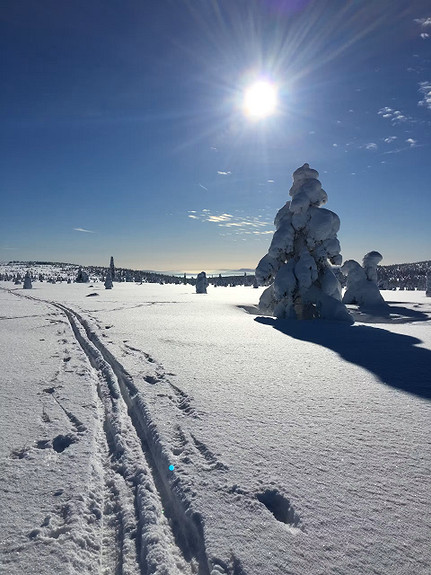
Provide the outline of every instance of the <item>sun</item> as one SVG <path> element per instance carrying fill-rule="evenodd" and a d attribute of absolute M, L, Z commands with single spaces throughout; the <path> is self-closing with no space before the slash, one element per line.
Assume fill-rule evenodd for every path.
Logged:
<path fill-rule="evenodd" d="M 249 86 L 244 92 L 243 105 L 244 113 L 249 117 L 255 119 L 262 119 L 274 114 L 277 108 L 277 88 L 272 82 L 264 80 L 259 80 Z"/>

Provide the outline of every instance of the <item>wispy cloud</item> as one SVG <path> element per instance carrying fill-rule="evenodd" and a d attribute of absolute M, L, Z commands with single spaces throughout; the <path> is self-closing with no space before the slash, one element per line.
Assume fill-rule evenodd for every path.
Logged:
<path fill-rule="evenodd" d="M 209 191 L 208 188 L 200 183 L 199 182 L 199 187 L 200 187 L 205 190 L 208 191 Z"/>
<path fill-rule="evenodd" d="M 422 32 L 420 33 L 420 37 L 424 40 L 428 40 L 431 36 L 426 30 L 431 28 L 431 17 L 428 18 L 425 18 L 415 19 L 414 22 L 419 25 Z"/>
<path fill-rule="evenodd" d="M 194 210 L 188 212 L 188 217 L 192 219 L 215 224 L 221 228 L 230 228 L 230 231 L 236 235 L 261 235 L 272 234 L 274 231 L 272 222 L 263 220 L 261 216 L 250 217 L 238 216 L 228 213 L 214 214 L 210 212 L 211 211 L 206 209 L 198 213 Z"/>
<path fill-rule="evenodd" d="M 96 232 L 82 228 L 73 228 L 74 231 L 82 232 L 87 233 L 92 233 L 92 234 L 96 233 Z"/>
<path fill-rule="evenodd" d="M 209 215 L 206 221 L 217 223 L 230 221 L 233 217 L 231 214 L 223 213 L 225 214 L 217 215 Z"/>
<path fill-rule="evenodd" d="M 389 144 L 396 140 L 397 140 L 397 136 L 391 136 L 384 139 L 385 144 L 386 143 Z"/>
<path fill-rule="evenodd" d="M 419 83 L 419 93 L 421 94 L 422 98 L 418 103 L 419 106 L 422 106 L 427 108 L 431 110 L 431 82 L 427 81 L 424 81 Z"/>
<path fill-rule="evenodd" d="M 407 140 L 406 138 L 406 143 L 409 144 L 410 147 L 415 147 L 417 143 L 417 140 L 415 140 L 412 138 L 408 138 Z"/>
<path fill-rule="evenodd" d="M 414 20 L 415 22 L 423 27 L 431 27 L 431 17 L 427 18 L 416 19 Z"/>
<path fill-rule="evenodd" d="M 231 175 L 231 171 L 217 171 L 217 174 L 220 175 L 226 176 Z"/>
<path fill-rule="evenodd" d="M 378 145 L 376 143 L 372 142 L 369 143 L 365 145 L 365 149 L 370 151 L 374 151 L 378 149 Z"/>

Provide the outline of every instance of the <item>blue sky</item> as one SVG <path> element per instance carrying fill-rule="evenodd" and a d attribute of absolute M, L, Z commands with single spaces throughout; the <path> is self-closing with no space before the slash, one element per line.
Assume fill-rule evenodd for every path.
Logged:
<path fill-rule="evenodd" d="M 329 198 L 327 206 L 341 217 L 340 240 L 344 259 L 359 258 L 372 249 L 382 252 L 386 264 L 431 259 L 431 147 L 431 6 L 428 1 L 347 0 L 21 0 L 3 4 L 0 16 L 1 131 L 0 138 L 0 260 L 44 260 L 107 265 L 112 254 L 117 265 L 142 269 L 188 271 L 254 268 L 269 246 L 275 213 L 287 201 L 293 171 L 306 161 L 317 170 Z M 265 75 L 279 87 L 279 105 L 276 115 L 259 121 L 247 119 L 241 107 L 243 91 L 252 80 Z"/>

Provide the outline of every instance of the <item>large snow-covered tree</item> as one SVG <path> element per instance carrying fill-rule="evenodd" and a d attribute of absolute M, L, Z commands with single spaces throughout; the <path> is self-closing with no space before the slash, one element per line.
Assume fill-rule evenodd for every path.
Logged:
<path fill-rule="evenodd" d="M 110 261 L 110 265 L 111 281 L 114 281 L 115 279 L 115 271 L 114 260 L 113 256 L 111 256 Z"/>
<path fill-rule="evenodd" d="M 273 282 L 261 295 L 259 306 L 262 311 L 280 318 L 305 319 L 319 318 L 339 320 L 353 323 L 353 319 L 341 300 L 341 286 L 329 264 L 337 265 L 341 264 L 340 245 L 336 235 L 341 224 L 337 215 L 331 211 L 320 207 L 327 202 L 327 195 L 318 179 L 319 173 L 306 163 L 293 173 L 293 184 L 289 192 L 292 200 L 287 202 L 277 213 L 274 222 L 276 229 L 267 255 L 262 258 L 256 269 L 255 275 L 260 286 Z"/>
<path fill-rule="evenodd" d="M 426 296 L 431 297 L 431 272 L 430 270 L 427 274 L 426 279 Z"/>

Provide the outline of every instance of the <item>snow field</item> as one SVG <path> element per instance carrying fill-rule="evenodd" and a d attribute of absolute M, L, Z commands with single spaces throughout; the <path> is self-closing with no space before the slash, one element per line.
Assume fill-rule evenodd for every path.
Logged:
<path fill-rule="evenodd" d="M 34 357 L 46 362 L 47 380 L 57 361 L 73 368 L 53 393 L 42 392 L 44 400 L 56 397 L 87 429 L 80 434 L 61 407 L 58 414 L 70 424 L 68 433 L 79 438 L 59 453 L 30 444 L 29 457 L 13 458 L 10 451 L 21 445 L 15 418 L 8 417 L 4 455 L 9 463 L 8 484 L 18 486 L 17 469 L 26 482 L 31 464 L 33 477 L 54 475 L 62 486 L 61 465 L 67 458 L 70 490 L 68 504 L 83 498 L 83 508 L 71 507 L 68 529 L 42 541 L 39 533 L 29 537 L 49 499 L 40 495 L 29 513 L 35 520 L 12 527 L 4 555 L 10 573 L 26 572 L 33 559 L 50 549 L 50 562 L 69 561 L 69 572 L 114 573 L 119 565 L 124 573 L 208 573 L 259 574 L 376 573 L 425 574 L 430 558 L 428 546 L 429 409 L 420 387 L 413 393 L 406 393 L 407 384 L 389 385 L 395 371 L 383 367 L 393 353 L 383 345 L 396 341 L 396 355 L 416 360 L 408 369 L 416 379 L 426 373 L 431 347 L 429 305 L 423 294 L 392 292 L 400 323 L 389 323 L 344 326 L 339 338 L 332 322 L 288 324 L 250 314 L 262 291 L 249 288 L 209 288 L 208 294 L 194 294 L 192 286 L 173 286 L 116 284 L 108 292 L 100 285 L 50 285 L 35 283 L 30 297 L 62 304 L 64 309 L 1 292 L 2 312 L 17 301 L 13 321 L 17 333 L 14 347 L 8 332 L 0 332 L 9 349 L 34 349 Z M 1 371 L 21 374 L 13 384 L 24 414 L 32 414 L 23 431 L 30 441 L 42 423 L 32 416 L 37 395 L 32 391 L 35 367 L 22 355 Z M 51 346 L 72 359 L 48 358 L 40 351 L 40 329 L 31 329 L 39 319 L 22 316 L 43 314 Z M 348 355 L 347 337 L 367 355 L 379 343 L 377 358 L 360 364 L 358 354 Z M 95 546 L 79 547 L 73 534 L 87 532 Z M 59 464 L 51 473 L 39 454 L 53 456 Z M 9 495 L 15 518 L 25 515 L 13 494 Z M 57 334 L 50 318 L 60 319 L 65 333 Z M 97 503 L 91 524 L 87 510 L 94 499 Z M 89 394 L 93 397 L 92 410 L 83 407 Z M 19 538 L 22 548 L 18 554 L 10 550 Z M 86 455 L 77 451 L 86 442 Z"/>

